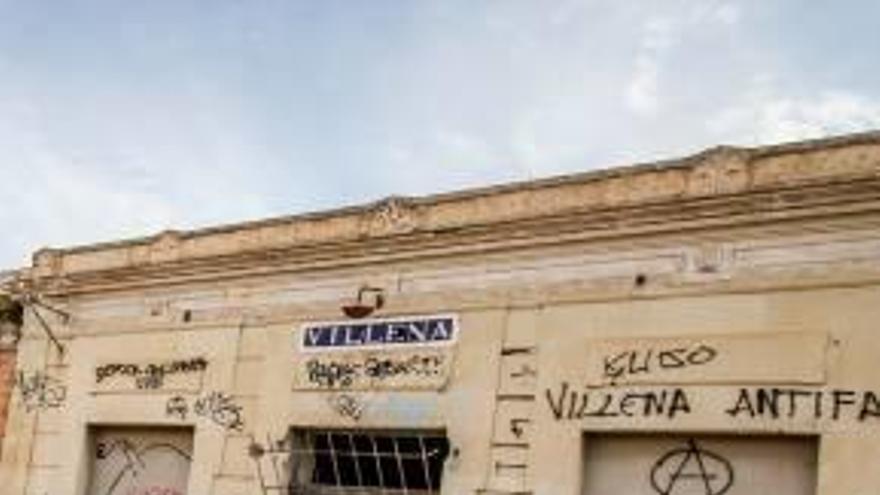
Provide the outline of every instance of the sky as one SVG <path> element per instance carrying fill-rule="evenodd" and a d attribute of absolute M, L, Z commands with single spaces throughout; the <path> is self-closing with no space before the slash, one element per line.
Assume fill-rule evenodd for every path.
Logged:
<path fill-rule="evenodd" d="M 880 3 L 875 0 L 808 1 L 770 0 L 503 0 L 277 0 L 0 0 L 0 226 L 0 269 L 27 266 L 34 250 L 150 235 L 168 229 L 189 229 L 372 202 L 391 195 L 421 195 L 684 156 L 718 144 L 757 145 L 880 128 Z"/>

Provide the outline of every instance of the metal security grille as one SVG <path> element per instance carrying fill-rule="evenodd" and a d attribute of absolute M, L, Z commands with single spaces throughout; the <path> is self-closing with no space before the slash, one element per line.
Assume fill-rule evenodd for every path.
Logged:
<path fill-rule="evenodd" d="M 372 432 L 328 430 L 292 430 L 291 437 L 289 494 L 294 495 L 328 495 L 332 494 L 395 495 L 438 495 L 441 483 L 443 464 L 449 452 L 449 444 L 446 437 L 435 432 L 427 433 Z"/>

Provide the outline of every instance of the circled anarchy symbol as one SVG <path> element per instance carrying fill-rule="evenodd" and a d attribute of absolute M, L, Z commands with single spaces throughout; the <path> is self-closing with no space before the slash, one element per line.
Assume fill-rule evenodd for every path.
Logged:
<path fill-rule="evenodd" d="M 675 495 L 679 493 L 697 493 L 701 491 L 701 495 L 722 495 L 730 489 L 734 481 L 734 473 L 731 463 L 723 457 L 715 453 L 699 447 L 694 439 L 689 439 L 686 446 L 673 449 L 662 455 L 655 463 L 651 470 L 650 477 L 651 486 L 660 495 Z M 680 486 L 685 490 L 690 486 L 696 488 L 698 492 L 690 491 L 679 491 Z"/>

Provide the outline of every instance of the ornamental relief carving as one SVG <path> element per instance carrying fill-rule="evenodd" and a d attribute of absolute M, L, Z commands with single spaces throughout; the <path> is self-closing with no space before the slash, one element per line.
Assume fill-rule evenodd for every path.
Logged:
<path fill-rule="evenodd" d="M 719 147 L 705 153 L 700 164 L 691 169 L 688 175 L 688 193 L 693 196 L 698 196 L 735 193 L 747 190 L 750 184 L 750 175 L 747 160 L 747 155 L 740 150 L 729 148 Z"/>
<path fill-rule="evenodd" d="M 378 203 L 362 218 L 361 235 L 370 236 L 380 236 L 407 233 L 417 229 L 418 223 L 414 207 L 408 203 L 405 199 L 397 197 L 390 197 Z"/>
<path fill-rule="evenodd" d="M 687 270 L 691 277 L 711 277 L 716 276 L 729 277 L 734 267 L 735 261 L 735 253 L 733 245 L 726 243 L 708 243 L 686 250 Z"/>
<path fill-rule="evenodd" d="M 150 246 L 149 251 L 150 261 L 158 263 L 176 260 L 180 254 L 180 248 L 183 241 L 181 233 L 173 230 L 166 230 L 156 236 Z"/>

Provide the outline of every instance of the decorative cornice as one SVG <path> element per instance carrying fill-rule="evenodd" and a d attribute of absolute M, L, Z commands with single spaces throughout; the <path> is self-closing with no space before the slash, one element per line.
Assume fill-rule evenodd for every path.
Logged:
<path fill-rule="evenodd" d="M 685 159 L 419 198 L 394 197 L 366 206 L 187 232 L 168 231 L 153 237 L 60 250 L 44 250 L 36 253 L 31 277 L 53 293 L 68 294 L 212 280 L 233 277 L 350 266 L 374 262 L 503 250 L 550 244 L 723 228 L 799 219 L 880 212 L 880 132 L 760 148 L 717 147 Z"/>
<path fill-rule="evenodd" d="M 417 210 L 406 198 L 398 197 L 390 197 L 376 203 L 365 210 L 362 215 L 361 237 L 379 237 L 411 233 L 418 229 L 420 221 Z"/>

